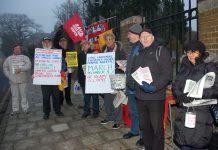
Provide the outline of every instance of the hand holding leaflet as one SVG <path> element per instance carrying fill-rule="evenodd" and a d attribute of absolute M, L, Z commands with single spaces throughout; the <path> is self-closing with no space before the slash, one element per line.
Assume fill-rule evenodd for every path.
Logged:
<path fill-rule="evenodd" d="M 208 105 L 217 104 L 217 99 L 208 99 L 206 98 L 210 98 L 212 93 L 211 94 L 211 90 L 207 88 L 213 87 L 215 79 L 215 74 L 214 72 L 210 72 L 206 74 L 196 83 L 195 81 L 190 80 L 186 80 L 185 88 L 184 89 L 183 93 L 188 93 L 187 96 L 188 97 L 197 98 L 201 98 L 197 100 L 195 98 L 194 101 L 193 101 L 189 103 L 183 103 L 184 106 L 188 107 L 193 106 L 197 106 Z M 203 100 L 202 98 L 203 96 Z"/>
<path fill-rule="evenodd" d="M 150 84 L 146 83 L 148 82 L 142 81 L 142 85 L 139 86 L 143 89 L 144 92 L 149 93 L 154 93 L 156 89 L 154 85 Z"/>
<path fill-rule="evenodd" d="M 149 84 L 153 82 L 153 81 L 149 67 L 143 67 L 145 68 L 139 67 L 133 74 L 132 72 L 132 76 L 137 82 L 138 83 L 141 85 L 142 85 L 142 81 L 144 81 L 148 83 Z"/>

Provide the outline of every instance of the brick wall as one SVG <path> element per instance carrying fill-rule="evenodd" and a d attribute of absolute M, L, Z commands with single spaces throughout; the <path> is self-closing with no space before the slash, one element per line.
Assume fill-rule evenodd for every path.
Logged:
<path fill-rule="evenodd" d="M 124 50 L 128 53 L 130 51 L 131 47 L 127 37 L 129 28 L 130 27 L 134 24 L 138 23 L 139 25 L 142 21 L 142 17 L 140 16 L 134 16 L 130 17 L 126 19 L 121 21 L 120 24 L 121 41 L 123 44 Z"/>
<path fill-rule="evenodd" d="M 208 50 L 216 53 L 217 55 L 218 53 L 218 0 L 202 0 L 198 2 L 199 21 L 198 19 L 199 25 L 199 40 L 201 40 L 206 45 L 207 49 Z"/>

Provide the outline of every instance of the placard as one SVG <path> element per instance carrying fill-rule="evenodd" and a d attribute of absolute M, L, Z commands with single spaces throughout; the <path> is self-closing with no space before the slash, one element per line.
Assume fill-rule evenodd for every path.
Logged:
<path fill-rule="evenodd" d="M 111 88 L 110 78 L 109 75 L 115 74 L 115 52 L 109 52 L 107 53 L 89 54 L 87 55 L 86 72 L 86 80 L 85 93 L 112 93 L 113 91 Z"/>
<path fill-rule="evenodd" d="M 77 53 L 78 52 L 66 52 L 66 57 L 67 67 L 78 67 Z"/>
<path fill-rule="evenodd" d="M 61 73 L 62 55 L 62 50 L 56 49 L 43 49 L 37 48 L 35 49 L 34 66 L 34 73 L 33 84 L 40 85 L 57 85 L 61 84 L 61 76 L 60 71 Z"/>

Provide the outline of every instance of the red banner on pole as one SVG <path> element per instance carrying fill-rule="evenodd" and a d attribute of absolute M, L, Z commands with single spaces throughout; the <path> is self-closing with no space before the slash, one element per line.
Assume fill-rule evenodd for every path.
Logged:
<path fill-rule="evenodd" d="M 95 48 L 96 46 L 95 50 L 100 51 L 100 49 L 98 41 L 98 35 L 99 35 L 104 32 L 108 30 L 108 22 L 99 22 L 97 23 L 96 23 L 88 27 L 88 37 L 89 41 L 93 43 L 94 45 L 95 43 Z"/>
<path fill-rule="evenodd" d="M 75 43 L 81 41 L 81 40 L 85 40 L 85 33 L 83 25 L 81 20 L 79 16 L 79 13 L 76 13 L 75 15 L 64 24 L 64 28 L 68 34 L 69 36 Z"/>

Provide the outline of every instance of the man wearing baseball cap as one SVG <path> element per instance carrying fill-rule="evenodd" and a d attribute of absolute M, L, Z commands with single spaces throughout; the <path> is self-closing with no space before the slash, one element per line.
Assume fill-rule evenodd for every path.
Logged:
<path fill-rule="evenodd" d="M 50 105 L 50 98 L 52 95 L 53 109 L 54 110 L 56 115 L 60 117 L 64 116 L 65 115 L 61 112 L 60 103 L 60 92 L 57 85 L 41 85 L 41 89 L 43 97 L 43 110 L 44 114 L 43 119 L 49 119 L 50 111 L 51 110 Z M 42 40 L 42 45 L 43 49 L 52 49 L 52 39 L 49 37 L 44 37 Z"/>

